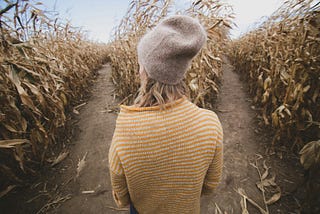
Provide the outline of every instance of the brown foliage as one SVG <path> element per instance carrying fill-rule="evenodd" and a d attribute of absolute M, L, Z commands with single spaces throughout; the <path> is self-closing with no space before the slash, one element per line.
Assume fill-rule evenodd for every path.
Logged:
<path fill-rule="evenodd" d="M 299 149 L 306 143 L 310 141 L 319 139 L 320 127 L 320 72 L 320 17 L 319 4 L 312 0 L 306 0 L 304 1 L 287 1 L 266 21 L 258 28 L 248 33 L 232 43 L 232 47 L 231 58 L 236 70 L 242 74 L 248 83 L 250 91 L 254 96 L 254 103 L 261 107 L 261 113 L 266 125 L 272 126 L 276 131 L 273 143 L 281 141 L 292 147 Z"/>
<path fill-rule="evenodd" d="M 105 45 L 92 43 L 85 39 L 82 32 L 73 28 L 68 24 L 59 24 L 57 19 L 52 21 L 39 9 L 27 1 L 19 1 L 15 4 L 10 4 L 0 12 L 0 101 L 1 105 L 0 110 L 0 190 L 12 183 L 21 182 L 21 178 L 27 175 L 35 173 L 35 166 L 44 161 L 47 156 L 46 153 L 53 143 L 61 143 L 56 141 L 58 129 L 64 126 L 66 121 L 66 110 L 84 94 L 94 70 L 105 62 L 107 55 L 107 49 Z"/>

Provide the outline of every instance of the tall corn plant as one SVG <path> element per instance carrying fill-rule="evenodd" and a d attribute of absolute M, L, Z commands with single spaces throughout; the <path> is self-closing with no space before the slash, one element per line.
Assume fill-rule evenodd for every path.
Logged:
<path fill-rule="evenodd" d="M 112 71 L 112 79 L 116 88 L 116 94 L 121 98 L 126 99 L 126 103 L 129 103 L 134 98 L 139 86 L 139 80 L 137 73 L 139 69 L 138 64 L 136 49 L 139 40 L 148 29 L 153 27 L 158 23 L 161 18 L 165 17 L 168 13 L 170 2 L 171 1 L 138 0 L 130 3 L 128 11 L 121 21 L 118 27 L 115 29 L 113 41 L 111 44 L 111 51 L 110 56 L 113 70 Z"/>
<path fill-rule="evenodd" d="M 320 3 L 312 0 L 296 1 L 287 1 L 266 21 L 257 29 L 248 33 L 236 41 L 233 42 L 232 47 L 231 59 L 238 72 L 244 75 L 248 83 L 250 91 L 254 96 L 254 102 L 261 107 L 261 113 L 264 120 L 265 124 L 273 127 L 275 131 L 274 144 L 280 140 L 290 146 L 300 149 L 304 144 L 310 141 L 319 139 L 320 127 L 320 98 L 319 94 L 320 88 L 320 42 L 319 38 L 320 34 Z"/>
<path fill-rule="evenodd" d="M 207 41 L 204 47 L 197 57 L 194 59 L 190 69 L 187 74 L 186 82 L 190 90 L 190 96 L 194 103 L 202 107 L 212 109 L 219 92 L 219 86 L 222 76 L 222 70 L 223 56 L 226 50 L 224 48 L 229 41 L 228 32 L 231 28 L 233 17 L 232 7 L 217 0 L 203 0 L 193 2 L 190 7 L 183 13 L 198 18 L 199 20 L 205 28 L 207 33 Z"/>
<path fill-rule="evenodd" d="M 7 0 L 7 6 L 0 10 L 0 104 L 0 191 L 11 184 L 22 182 L 22 178 L 29 177 L 26 175 L 35 174 L 39 164 L 45 161 L 49 150 L 54 145 L 61 148 L 61 142 L 56 142 L 59 129 L 64 126 L 67 119 L 66 110 L 84 94 L 94 70 L 98 68 L 105 60 L 107 56 L 106 45 L 94 44 L 85 40 L 83 33 L 73 28 L 68 24 L 59 24 L 58 19 L 52 20 L 37 7 L 37 3 L 26 1 L 17 1 L 13 3 Z"/>
<path fill-rule="evenodd" d="M 190 95 L 193 102 L 203 107 L 212 108 L 213 101 L 218 92 L 218 86 L 222 72 L 221 67 L 222 60 L 221 58 L 222 50 L 227 39 L 228 30 L 232 21 L 232 9 L 219 1 L 209 0 L 194 1 L 186 10 L 172 11 L 172 7 L 173 1 L 141 0 L 137 0 L 131 2 L 127 13 L 122 20 L 120 24 L 115 30 L 114 38 L 111 44 L 112 49 L 111 58 L 113 69 L 112 79 L 116 88 L 116 93 L 120 98 L 124 99 L 124 103 L 128 104 L 132 102 L 138 90 L 139 84 L 139 78 L 137 74 L 139 70 L 136 49 L 139 39 L 145 34 L 148 29 L 152 28 L 162 19 L 171 14 L 176 13 L 189 15 L 198 18 L 207 30 L 208 36 L 208 42 L 199 55 L 194 59 L 186 77 L 186 82 L 189 87 Z"/>

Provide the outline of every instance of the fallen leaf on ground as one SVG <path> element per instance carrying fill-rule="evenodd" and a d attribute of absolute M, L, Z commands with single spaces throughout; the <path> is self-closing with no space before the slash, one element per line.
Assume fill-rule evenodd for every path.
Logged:
<path fill-rule="evenodd" d="M 26 143 L 30 143 L 30 141 L 26 139 L 12 139 L 8 140 L 0 140 L 0 148 L 13 148 L 18 145 L 20 145 Z"/>
<path fill-rule="evenodd" d="M 270 166 L 269 168 L 266 164 L 266 162 L 264 159 L 263 164 L 263 166 L 265 170 L 265 171 L 261 177 L 261 180 L 265 180 L 263 179 L 267 178 L 267 175 L 268 177 Z"/>
<path fill-rule="evenodd" d="M 85 167 L 86 163 L 85 159 L 87 155 L 87 151 L 81 160 L 80 159 L 77 165 L 77 173 L 76 177 L 79 177 L 80 173 L 83 169 Z"/>
<path fill-rule="evenodd" d="M 48 211 L 51 207 L 64 202 L 70 199 L 71 199 L 72 194 L 71 196 L 71 194 L 69 194 L 65 196 L 61 196 L 59 195 L 54 198 L 42 207 L 36 214 L 44 213 L 48 213 Z"/>
<path fill-rule="evenodd" d="M 13 189 L 17 186 L 15 185 L 11 185 L 9 186 L 4 190 L 0 192 L 0 198 L 1 198 L 7 194 Z"/>
<path fill-rule="evenodd" d="M 303 167 L 307 170 L 312 166 L 320 163 L 320 140 L 316 141 L 313 141 L 308 143 L 300 150 L 299 154 L 301 155 L 300 157 L 300 161 Z"/>
<path fill-rule="evenodd" d="M 240 202 L 242 213 L 243 214 L 249 214 L 248 209 L 247 211 L 247 206 L 246 197 L 242 197 Z"/>
<path fill-rule="evenodd" d="M 277 192 L 279 193 L 276 193 L 268 200 L 266 202 L 267 205 L 270 205 L 276 202 L 280 199 L 281 195 L 281 192 Z"/>
<path fill-rule="evenodd" d="M 243 211 L 242 209 L 242 214 L 248 214 L 248 210 L 246 210 L 246 200 L 249 202 L 259 210 L 261 214 L 268 214 L 270 213 L 266 211 L 262 208 L 252 199 L 248 197 L 244 189 L 240 188 L 239 188 L 235 191 L 243 197 L 244 202 L 242 202 L 241 207 L 242 205 L 245 209 Z"/>
<path fill-rule="evenodd" d="M 129 209 L 127 208 L 119 208 L 111 206 L 106 206 L 107 208 L 117 211 L 129 211 Z"/>
<path fill-rule="evenodd" d="M 86 102 L 83 103 L 78 105 L 73 108 L 75 109 L 79 108 L 87 104 Z"/>
<path fill-rule="evenodd" d="M 69 152 L 64 152 L 60 153 L 58 157 L 53 161 L 51 165 L 52 167 L 56 165 L 62 161 L 68 156 Z"/>
<path fill-rule="evenodd" d="M 277 184 L 275 182 L 275 174 L 272 178 L 266 179 L 261 180 L 263 181 L 257 182 L 257 186 L 262 192 L 264 187 L 273 186 L 277 186 Z"/>
<path fill-rule="evenodd" d="M 220 207 L 215 203 L 215 214 L 223 214 L 223 213 Z"/>
<path fill-rule="evenodd" d="M 82 191 L 82 194 L 92 194 L 96 192 L 93 190 L 88 190 L 86 191 Z"/>
<path fill-rule="evenodd" d="M 80 114 L 78 110 L 74 109 L 73 108 L 73 113 L 79 115 Z"/>

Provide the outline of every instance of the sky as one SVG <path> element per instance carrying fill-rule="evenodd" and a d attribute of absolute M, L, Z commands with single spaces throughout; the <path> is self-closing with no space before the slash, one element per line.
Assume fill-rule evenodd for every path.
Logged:
<path fill-rule="evenodd" d="M 43 3 L 44 6 L 50 11 L 57 11 L 62 19 L 68 19 L 74 27 L 82 27 L 83 30 L 88 31 L 88 35 L 91 40 L 102 42 L 108 42 L 110 39 L 112 30 L 119 22 L 126 12 L 129 4 L 131 0 L 35 0 Z M 282 0 L 221 0 L 233 6 L 235 17 L 235 22 L 238 27 L 234 27 L 231 31 L 231 38 L 236 38 L 247 31 L 255 23 L 259 21 L 262 17 L 271 15 L 281 4 Z M 182 7 L 188 5 L 193 0 L 175 0 L 176 7 Z"/>

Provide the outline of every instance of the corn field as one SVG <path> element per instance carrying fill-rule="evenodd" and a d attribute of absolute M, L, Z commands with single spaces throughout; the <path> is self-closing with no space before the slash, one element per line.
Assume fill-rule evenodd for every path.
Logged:
<path fill-rule="evenodd" d="M 234 19 L 232 7 L 220 0 L 194 0 L 186 9 L 174 10 L 174 0 L 132 0 L 124 17 L 113 31 L 112 40 L 108 45 L 90 42 L 82 31 L 39 9 L 42 5 L 31 1 L 18 0 L 14 3 L 5 0 L 7 5 L 0 11 L 0 140 L 0 196 L 8 192 L 17 185 L 23 185 L 26 179 L 38 174 L 40 167 L 46 164 L 58 149 L 64 146 L 61 135 L 70 117 L 71 110 L 87 92 L 97 70 L 110 59 L 112 68 L 112 78 L 115 89 L 115 94 L 120 100 L 120 104 L 131 105 L 137 94 L 140 83 L 138 72 L 137 45 L 141 37 L 164 18 L 174 14 L 184 14 L 197 18 L 207 31 L 208 38 L 204 47 L 194 60 L 184 79 L 191 99 L 198 106 L 213 110 L 222 78 L 222 66 L 227 55 L 237 71 L 246 82 L 264 124 L 274 129 L 272 145 L 276 147 L 281 143 L 296 151 L 300 150 L 302 166 L 308 171 L 318 171 L 320 160 L 320 9 L 320 3 L 314 0 L 301 0 L 285 1 L 281 7 L 259 26 L 238 39 L 231 41 L 229 34 Z"/>
<path fill-rule="evenodd" d="M 319 2 L 310 0 L 302 1 L 287 1 L 270 17 L 256 29 L 248 33 L 237 40 L 231 43 L 230 57 L 235 68 L 243 77 L 247 81 L 250 92 L 254 97 L 254 102 L 261 110 L 261 115 L 266 125 L 272 126 L 275 131 L 275 135 L 273 141 L 273 145 L 277 142 L 282 142 L 292 148 L 301 149 L 306 143 L 320 138 L 320 60 L 320 6 Z"/>
<path fill-rule="evenodd" d="M 15 184 L 22 184 L 24 178 L 36 174 L 40 164 L 46 161 L 53 146 L 57 148 L 63 146 L 56 140 L 60 131 L 67 122 L 67 112 L 85 93 L 95 70 L 105 63 L 108 54 L 106 45 L 92 43 L 87 40 L 82 32 L 67 24 L 63 24 L 56 18 L 51 18 L 38 8 L 38 4 L 27 1 L 18 1 L 14 4 L 6 0 L 7 6 L 0 11 L 0 71 L 0 100 L 1 104 L 0 113 L 0 190 L 9 189 Z"/>
<path fill-rule="evenodd" d="M 195 1 L 186 9 L 182 11 L 172 11 L 172 1 L 163 1 L 137 0 L 131 2 L 127 13 L 114 32 L 110 55 L 112 63 L 113 69 L 112 79 L 115 85 L 117 96 L 121 98 L 125 104 L 132 103 L 139 86 L 139 78 L 137 74 L 139 67 L 137 57 L 136 48 L 140 38 L 151 28 L 152 28 L 161 20 L 169 14 L 185 14 L 199 19 L 207 31 L 208 39 L 207 43 L 201 52 L 193 61 L 192 65 L 187 74 L 185 80 L 189 88 L 190 97 L 194 103 L 202 107 L 211 108 L 218 93 L 222 72 L 222 55 L 224 52 L 224 48 L 228 39 L 228 30 L 231 28 L 233 16 L 231 7 L 218 1 L 211 0 Z"/>

